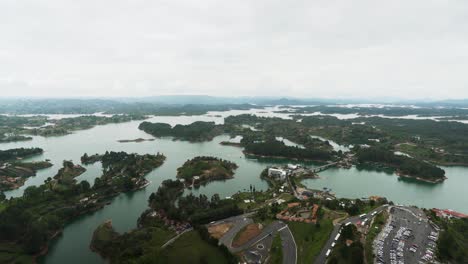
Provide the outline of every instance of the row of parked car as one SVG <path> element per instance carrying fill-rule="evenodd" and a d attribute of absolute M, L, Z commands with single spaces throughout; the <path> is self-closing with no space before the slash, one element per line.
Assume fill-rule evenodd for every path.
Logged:
<path fill-rule="evenodd" d="M 429 242 L 428 243 L 425 253 L 422 257 L 420 263 L 424 263 L 431 262 L 434 258 L 434 252 L 437 245 L 436 246 L 436 242 L 438 238 L 438 232 L 436 231 L 432 231 L 428 237 Z"/>
<path fill-rule="evenodd" d="M 383 256 L 384 254 L 384 244 L 386 239 L 390 233 L 394 228 L 394 226 L 390 224 L 387 224 L 383 229 L 381 232 L 381 237 L 374 241 L 374 247 L 376 248 L 377 254 L 377 262 L 378 264 L 382 264 L 385 263 Z"/>

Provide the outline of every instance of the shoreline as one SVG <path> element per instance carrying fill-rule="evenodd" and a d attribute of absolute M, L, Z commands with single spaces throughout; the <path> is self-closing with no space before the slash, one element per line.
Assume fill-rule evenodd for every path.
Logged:
<path fill-rule="evenodd" d="M 434 184 L 441 183 L 448 178 L 444 176 L 445 177 L 435 180 L 431 180 L 422 178 L 417 176 L 413 176 L 401 173 L 402 172 L 396 171 L 395 173 L 398 177 L 402 177 L 404 178 L 417 180 L 423 182 Z"/>
<path fill-rule="evenodd" d="M 307 161 L 312 162 L 323 163 L 324 165 L 328 163 L 329 160 L 325 161 L 326 160 L 307 159 L 301 158 L 295 158 L 282 156 L 264 155 L 255 154 L 247 152 L 245 150 L 241 152 L 245 153 L 243 154 L 245 155 L 262 158 L 266 158 L 281 159 L 299 161 Z"/>

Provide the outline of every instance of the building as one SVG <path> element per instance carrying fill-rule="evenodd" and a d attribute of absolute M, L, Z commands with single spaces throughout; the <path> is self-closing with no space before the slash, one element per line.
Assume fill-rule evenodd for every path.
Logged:
<path fill-rule="evenodd" d="M 449 218 L 455 218 L 459 219 L 464 218 L 468 218 L 468 215 L 451 210 L 447 209 L 443 210 L 442 209 L 438 209 L 434 208 L 435 209 L 432 209 L 436 214 L 438 217 Z"/>
<path fill-rule="evenodd" d="M 268 171 L 268 176 L 274 178 L 278 178 L 282 180 L 284 180 L 286 176 L 286 171 L 279 169 L 273 168 L 269 168 Z"/>

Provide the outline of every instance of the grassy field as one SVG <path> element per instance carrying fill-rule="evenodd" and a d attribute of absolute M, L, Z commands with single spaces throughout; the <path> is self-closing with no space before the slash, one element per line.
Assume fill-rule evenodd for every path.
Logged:
<path fill-rule="evenodd" d="M 317 226 L 314 224 L 309 224 L 296 222 L 292 222 L 288 223 L 289 227 L 292 232 L 297 245 L 297 263 L 301 264 L 304 263 L 312 263 L 317 255 L 319 254 L 323 246 L 328 239 L 333 229 L 333 223 L 329 220 L 319 222 L 321 226 Z"/>
<path fill-rule="evenodd" d="M 365 251 L 365 257 L 367 261 L 367 263 L 373 263 L 373 242 L 377 235 L 379 234 L 386 222 L 388 217 L 388 213 L 385 211 L 383 211 L 377 215 L 374 220 L 372 226 L 371 226 L 367 235 L 364 247 Z"/>
<path fill-rule="evenodd" d="M 283 256 L 281 240 L 279 233 L 277 233 L 274 238 L 272 243 L 270 257 L 268 261 L 269 264 L 281 264 L 283 261 Z"/>
<path fill-rule="evenodd" d="M 161 256 L 160 263 L 178 263 L 182 264 L 189 263 L 193 264 L 200 263 L 218 263 L 222 264 L 224 263 L 228 263 L 225 256 L 223 254 L 217 247 L 213 246 L 202 240 L 199 234 L 195 231 L 191 231 L 183 235 L 172 244 L 166 248 L 161 252 Z"/>

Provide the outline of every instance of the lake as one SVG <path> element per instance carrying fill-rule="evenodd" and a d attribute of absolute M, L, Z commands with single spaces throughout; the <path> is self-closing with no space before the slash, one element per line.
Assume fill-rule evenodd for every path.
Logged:
<path fill-rule="evenodd" d="M 131 193 L 122 194 L 114 198 L 111 204 L 96 212 L 83 216 L 65 227 L 63 235 L 52 242 L 48 255 L 40 259 L 40 263 L 101 263 L 105 262 L 98 255 L 90 251 L 89 246 L 94 228 L 110 218 L 117 231 L 124 232 L 134 228 L 139 215 L 146 209 L 149 195 L 154 192 L 163 180 L 175 178 L 177 169 L 188 159 L 201 155 L 209 155 L 233 161 L 239 165 L 233 179 L 208 184 L 192 191 L 195 194 L 211 195 L 217 193 L 222 197 L 230 196 L 238 191 L 247 190 L 251 184 L 258 190 L 265 190 L 268 184 L 260 179 L 259 175 L 266 166 L 276 164 L 286 164 L 288 160 L 258 159 L 246 158 L 238 147 L 220 145 L 219 142 L 230 139 L 225 135 L 216 137 L 212 142 L 192 143 L 164 138 L 153 141 L 122 143 L 116 141 L 123 139 L 151 138 L 151 136 L 138 129 L 139 121 L 125 123 L 98 126 L 88 130 L 78 131 L 69 135 L 49 138 L 33 137 L 33 141 L 0 144 L 0 150 L 19 147 L 39 147 L 45 149 L 43 154 L 30 159 L 35 160 L 50 159 L 54 166 L 38 172 L 37 176 L 29 178 L 21 189 L 5 193 L 8 197 L 21 195 L 27 186 L 42 184 L 47 177 L 52 177 L 62 165 L 62 160 L 72 160 L 77 164 L 84 153 L 93 154 L 108 151 L 123 151 L 143 154 L 160 152 L 167 156 L 166 163 L 146 176 L 152 183 L 144 189 Z M 353 169 L 330 169 L 320 173 L 321 178 L 305 180 L 304 184 L 314 189 L 330 188 L 339 197 L 358 198 L 373 195 L 384 196 L 397 203 L 429 207 L 448 208 L 468 213 L 467 195 L 464 191 L 468 185 L 468 167 L 444 167 L 448 180 L 436 185 L 400 179 L 394 175 L 382 172 Z M 248 112 L 255 113 L 262 110 L 245 111 L 214 112 L 201 116 L 153 117 L 149 122 L 166 122 L 172 124 L 187 124 L 200 120 L 221 123 L 226 115 Z M 87 171 L 77 179 L 94 183 L 94 178 L 101 175 L 101 164 L 86 166 Z M 270 116 L 275 114 L 262 112 L 261 115 Z"/>

